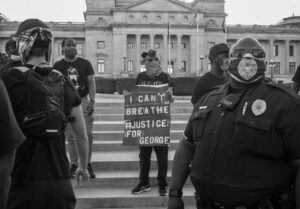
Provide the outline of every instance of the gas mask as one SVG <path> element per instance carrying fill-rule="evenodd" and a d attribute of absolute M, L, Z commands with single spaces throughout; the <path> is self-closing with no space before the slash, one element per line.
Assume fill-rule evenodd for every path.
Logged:
<path fill-rule="evenodd" d="M 259 43 L 255 39 L 251 38 L 243 38 L 238 41 L 235 45 L 233 45 L 230 51 L 230 61 L 228 70 L 230 77 L 240 84 L 251 84 L 260 81 L 264 77 L 264 73 L 266 69 L 265 56 L 264 50 Z"/>

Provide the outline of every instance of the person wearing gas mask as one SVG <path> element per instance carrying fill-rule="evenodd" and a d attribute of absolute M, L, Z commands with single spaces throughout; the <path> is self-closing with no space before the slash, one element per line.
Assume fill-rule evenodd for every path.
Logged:
<path fill-rule="evenodd" d="M 54 69 L 48 64 L 51 59 L 52 33 L 47 24 L 38 19 L 27 19 L 19 24 L 18 28 L 16 33 L 12 35 L 16 41 L 16 45 L 22 66 L 14 67 L 4 72 L 1 76 L 7 89 L 8 94 L 10 98 L 13 111 L 19 126 L 27 139 L 17 148 L 14 167 L 11 176 L 11 188 L 9 194 L 7 206 L 8 209 L 38 209 L 42 208 L 71 209 L 75 208 L 76 200 L 72 185 L 70 180 L 69 165 L 65 147 L 65 137 L 64 133 L 67 120 L 75 131 L 77 149 L 80 163 L 76 173 L 76 179 L 80 186 L 85 185 L 88 180 L 87 163 L 88 145 L 84 120 L 80 104 L 81 100 L 76 90 L 70 80 Z"/>
<path fill-rule="evenodd" d="M 149 175 L 151 160 L 151 156 L 152 150 L 153 148 L 157 156 L 158 170 L 158 174 L 157 178 L 158 182 L 160 196 L 166 196 L 167 192 L 167 181 L 168 159 L 168 146 L 139 146 L 140 154 L 139 153 L 140 162 L 140 166 L 139 183 L 131 192 L 134 194 L 138 194 L 152 190 L 149 184 Z M 154 50 L 151 49 L 147 52 L 143 52 L 141 55 L 145 64 L 146 71 L 139 73 L 136 79 L 136 85 L 156 85 L 169 84 L 169 93 L 171 96 L 171 102 L 173 102 L 173 89 L 170 77 L 167 73 L 163 72 L 160 66 L 160 59 L 158 53 Z"/>
<path fill-rule="evenodd" d="M 211 48 L 209 54 L 209 58 L 211 65 L 211 70 L 203 75 L 198 79 L 197 80 L 194 86 L 191 101 L 192 104 L 195 105 L 199 99 L 216 86 L 224 84 L 228 81 L 227 77 L 225 75 L 226 72 L 228 67 L 228 63 L 229 57 L 228 59 L 229 48 L 225 43 L 221 43 L 216 45 Z"/>
<path fill-rule="evenodd" d="M 300 112 L 300 103 L 298 98 L 282 87 L 274 83 L 265 81 L 264 74 L 266 69 L 265 52 L 261 45 L 256 39 L 249 37 L 239 39 L 231 48 L 229 55 L 230 59 L 229 68 L 229 82 L 215 89 L 200 99 L 194 109 L 175 154 L 172 169 L 172 175 L 169 192 L 168 209 L 181 209 L 185 207 L 182 198 L 182 188 L 189 174 L 196 191 L 195 196 L 198 209 L 234 209 L 238 208 L 249 209 L 277 209 L 300 208 L 300 142 L 299 138 L 300 132 L 300 123 L 298 119 Z"/>
<path fill-rule="evenodd" d="M 53 68 L 59 71 L 64 75 L 68 77 L 73 83 L 77 90 L 81 98 L 81 104 L 84 117 L 86 125 L 87 134 L 89 141 L 89 149 L 88 162 L 87 166 L 90 178 L 95 178 L 96 176 L 93 170 L 91 162 L 93 147 L 93 128 L 94 116 L 93 118 L 96 90 L 95 83 L 94 72 L 93 68 L 91 64 L 88 60 L 81 57 L 77 56 L 76 43 L 73 38 L 67 38 L 62 41 L 62 52 L 65 57 L 54 64 Z M 74 178 L 78 165 L 78 156 L 76 151 L 74 135 L 72 130 L 69 125 L 66 130 L 66 134 L 68 143 L 68 148 L 70 159 L 70 170 L 72 178 Z"/>

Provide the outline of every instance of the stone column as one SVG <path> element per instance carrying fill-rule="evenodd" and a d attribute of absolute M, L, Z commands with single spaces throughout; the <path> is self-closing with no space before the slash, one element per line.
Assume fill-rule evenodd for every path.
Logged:
<path fill-rule="evenodd" d="M 168 64 L 168 37 L 167 35 L 163 35 L 163 42 L 164 48 L 163 53 L 164 51 L 163 56 L 163 71 L 166 72 L 167 72 Z"/>
<path fill-rule="evenodd" d="M 286 74 L 284 75 L 288 74 L 289 70 L 289 48 L 290 40 L 285 40 L 285 58 L 283 66 L 286 68 L 284 70 L 279 73 L 281 73 Z"/>
<path fill-rule="evenodd" d="M 154 49 L 154 39 L 155 35 L 153 34 L 149 34 L 150 38 L 150 49 Z"/>
<path fill-rule="evenodd" d="M 136 34 L 136 67 L 135 71 L 138 73 L 140 72 L 140 68 L 141 54 L 140 50 L 141 44 L 141 34 Z"/>
<path fill-rule="evenodd" d="M 181 41 L 182 35 L 177 35 L 177 72 L 180 72 L 181 62 Z M 176 71 L 175 69 L 175 71 L 174 74 Z"/>

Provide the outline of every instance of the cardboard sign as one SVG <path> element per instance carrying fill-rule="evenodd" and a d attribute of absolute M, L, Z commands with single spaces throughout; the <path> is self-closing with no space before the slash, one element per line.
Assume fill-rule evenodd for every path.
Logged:
<path fill-rule="evenodd" d="M 168 85 L 148 86 L 138 86 L 134 91 L 130 92 L 125 96 L 124 127 L 124 132 L 123 145 L 150 146 L 165 146 L 169 145 L 170 141 L 170 95 L 166 92 L 168 89 Z"/>

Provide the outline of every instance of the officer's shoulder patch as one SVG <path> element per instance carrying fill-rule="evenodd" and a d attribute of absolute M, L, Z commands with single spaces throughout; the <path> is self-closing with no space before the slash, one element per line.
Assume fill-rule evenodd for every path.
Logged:
<path fill-rule="evenodd" d="M 276 82 L 267 82 L 265 83 L 267 87 L 268 85 L 269 87 L 277 89 L 286 93 L 292 98 L 297 100 L 299 99 L 297 95 L 291 90 L 289 88 L 284 86 L 285 85 L 274 83 Z"/>

